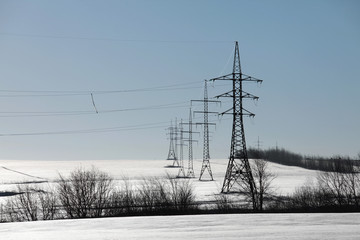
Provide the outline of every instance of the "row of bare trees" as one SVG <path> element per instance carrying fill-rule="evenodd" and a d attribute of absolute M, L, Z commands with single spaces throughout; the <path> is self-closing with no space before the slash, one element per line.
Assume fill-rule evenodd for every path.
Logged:
<path fill-rule="evenodd" d="M 82 218 L 114 216 L 169 214 L 181 214 L 198 211 L 202 203 L 196 202 L 193 186 L 189 180 L 173 178 L 169 175 L 164 178 L 144 178 L 135 186 L 129 179 L 124 178 L 121 185 L 116 186 L 113 180 L 108 174 L 93 168 L 90 170 L 78 169 L 74 171 L 67 177 L 60 175 L 55 186 L 46 190 L 24 184 L 18 186 L 18 195 L 10 197 L 6 204 L 0 206 L 0 221 L 25 221 L 48 220 L 63 218 Z M 216 195 L 212 206 L 207 210 L 218 212 L 231 212 L 249 209 L 249 206 L 253 206 L 253 210 L 258 211 L 268 210 L 279 211 L 309 210 L 317 211 L 321 209 L 329 210 L 336 209 L 345 209 L 360 210 L 360 167 L 352 161 L 346 162 L 342 161 L 332 165 L 331 171 L 319 172 L 315 183 L 305 185 L 297 189 L 292 195 L 285 197 L 277 196 L 272 186 L 272 182 L 277 176 L 269 170 L 268 162 L 261 159 L 256 159 L 250 163 L 254 180 L 253 193 L 249 181 L 239 181 L 239 192 L 245 202 L 228 195 Z"/>
<path fill-rule="evenodd" d="M 297 208 L 310 208 L 308 209 L 321 208 L 330 210 L 333 209 L 355 209 L 359 210 L 360 204 L 360 167 L 350 161 L 345 164 L 341 164 L 340 162 L 332 167 L 331 171 L 323 172 L 319 172 L 315 183 L 306 185 L 296 190 L 293 196 L 291 203 L 292 207 Z"/>
<path fill-rule="evenodd" d="M 141 183 L 135 186 L 130 183 L 130 181 L 124 178 L 120 186 L 116 186 L 113 180 L 108 174 L 94 168 L 90 170 L 78 169 L 74 171 L 67 177 L 60 175 L 56 185 L 53 189 L 44 190 L 30 185 L 18 185 L 18 194 L 9 198 L 6 204 L 0 207 L 0 221 L 25 221 L 48 220 L 66 218 L 83 218 L 113 216 L 183 213 L 191 209 L 196 208 L 194 190 L 189 180 L 172 178 L 169 174 L 166 178 L 146 178 L 142 179 Z"/>
<path fill-rule="evenodd" d="M 344 159 L 340 161 L 334 161 L 329 166 L 326 171 L 319 171 L 315 182 L 306 184 L 296 189 L 292 195 L 284 197 L 276 194 L 276 189 L 273 188 L 272 181 L 277 177 L 274 173 L 270 171 L 267 161 L 262 159 L 254 159 L 251 163 L 251 169 L 254 182 L 251 187 L 250 181 L 242 180 L 238 182 L 240 187 L 238 191 L 255 211 L 293 211 L 350 211 L 360 211 L 360 167 L 356 161 Z M 227 211 L 234 207 L 227 197 L 220 196 L 218 204 L 222 203 L 222 207 Z"/>

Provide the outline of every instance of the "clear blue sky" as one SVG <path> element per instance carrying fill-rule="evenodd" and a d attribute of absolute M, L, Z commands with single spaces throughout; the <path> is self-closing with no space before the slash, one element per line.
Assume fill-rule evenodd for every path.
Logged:
<path fill-rule="evenodd" d="M 37 0 L 27 1 L 0 0 L 0 159 L 166 159 L 168 151 L 168 141 L 165 129 L 173 118 L 188 119 L 190 99 L 202 99 L 203 80 L 231 72 L 234 41 L 239 41 L 243 73 L 265 80 L 260 88 L 255 84 L 246 84 L 243 89 L 260 97 L 256 105 L 251 101 L 246 103 L 245 107 L 256 114 L 255 119 L 245 119 L 246 145 L 254 147 L 259 136 L 263 148 L 279 146 L 302 154 L 330 156 L 337 154 L 356 156 L 360 151 L 360 82 L 360 1 L 217 1 L 205 0 L 183 1 L 156 0 L 114 1 L 86 1 L 76 0 L 54 1 Z M 231 120 L 229 116 L 219 119 L 215 116 L 217 127 L 213 129 L 210 153 L 212 158 L 227 158 L 230 150 Z M 209 86 L 210 97 L 231 89 L 231 84 L 222 82 Z M 221 106 L 212 105 L 211 111 L 225 111 L 230 106 L 225 98 Z M 195 146 L 195 157 L 202 158 L 202 137 L 198 136 L 199 144 Z M 134 89 L 138 91 L 103 93 L 98 91 L 119 91 Z M 90 93 L 92 93 L 99 114 L 95 113 Z M 92 129 L 92 133 L 76 133 L 71 131 Z M 112 128 L 107 132 L 101 131 L 94 133 L 94 129 Z M 48 134 L 70 130 L 69 134 Z M 201 106 L 194 106 L 194 110 L 201 110 Z M 197 120 L 201 121 L 201 116 L 196 114 Z M 165 104 L 174 104 L 172 109 Z M 168 86 L 164 90 L 156 87 Z"/>

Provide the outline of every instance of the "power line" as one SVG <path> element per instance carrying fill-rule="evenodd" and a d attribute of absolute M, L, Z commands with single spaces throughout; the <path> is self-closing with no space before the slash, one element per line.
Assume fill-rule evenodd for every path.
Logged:
<path fill-rule="evenodd" d="M 6 33 L 2 32 L 4 33 L 0 33 L 0 36 L 18 37 L 27 38 L 32 38 L 53 39 L 75 40 L 101 41 L 123 42 L 132 42 L 137 43 L 141 42 L 152 43 L 200 43 L 198 44 L 207 43 L 227 43 L 232 42 L 234 41 L 216 40 L 161 40 L 139 39 L 129 39 L 111 38 L 87 37 L 83 37 L 59 35 L 51 35 L 33 34 L 11 33 Z"/>
<path fill-rule="evenodd" d="M 55 131 L 41 132 L 18 133 L 8 133 L 0 134 L 0 137 L 19 136 L 27 136 L 54 135 L 75 134 L 92 133 L 96 133 L 113 132 L 124 131 L 141 130 L 157 128 L 163 128 L 167 126 L 168 125 L 163 125 L 168 122 L 160 122 L 156 123 L 152 123 L 135 125 L 124 126 L 101 128 L 90 129 L 74 130 Z"/>
<path fill-rule="evenodd" d="M 177 102 L 173 103 L 147 106 L 132 108 L 117 109 L 103 110 L 96 109 L 96 112 L 92 111 L 56 111 L 24 112 L 18 112 L 14 111 L 8 112 L 0 112 L 0 117 L 0 118 L 11 117 L 37 117 L 58 116 L 81 115 L 103 114 L 106 113 L 126 112 L 131 111 L 137 111 L 154 110 L 167 109 L 172 108 L 170 109 L 188 107 L 187 103 L 186 105 L 184 104 L 188 102 Z M 1 115 L 2 114 L 14 114 L 12 115 Z"/>
<path fill-rule="evenodd" d="M 133 89 L 113 90 L 95 90 L 90 91 L 84 90 L 79 91 L 69 90 L 65 91 L 51 90 L 5 90 L 7 89 L 0 90 L 0 93 L 6 93 L 1 95 L 0 97 L 53 97 L 70 96 L 74 96 L 94 94 L 112 94 L 121 93 L 144 92 L 168 91 L 182 90 L 186 90 L 191 89 L 201 88 L 201 86 L 189 86 L 190 85 L 200 84 L 203 81 L 194 81 L 196 82 L 191 82 L 178 84 L 168 85 L 153 87 Z M 189 87 L 183 87 L 188 85 Z"/>

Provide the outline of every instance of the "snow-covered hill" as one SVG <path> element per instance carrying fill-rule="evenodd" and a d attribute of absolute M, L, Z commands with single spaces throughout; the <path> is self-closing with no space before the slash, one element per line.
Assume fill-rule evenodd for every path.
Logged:
<path fill-rule="evenodd" d="M 0 160 L 0 191 L 10 191 L 16 189 L 16 184 L 24 182 L 30 183 L 33 182 L 42 185 L 52 184 L 60 174 L 66 175 L 76 168 L 90 168 L 94 166 L 102 171 L 109 173 L 116 181 L 120 181 L 125 178 L 129 178 L 134 181 L 139 180 L 145 177 L 153 176 L 164 177 L 168 173 L 175 175 L 179 172 L 179 168 L 164 168 L 164 166 L 171 165 L 173 161 L 159 160 L 102 160 L 80 161 L 44 161 L 22 160 Z M 273 163 L 269 163 L 269 170 L 277 175 L 276 179 L 273 182 L 274 189 L 281 194 L 285 194 L 293 192 L 295 188 L 300 186 L 307 181 L 311 181 L 316 175 L 316 171 L 308 170 L 302 168 L 285 166 Z M 228 160 L 226 159 L 212 159 L 211 166 L 215 181 L 198 181 L 199 173 L 201 168 L 202 160 L 194 160 L 194 167 L 196 178 L 192 180 L 194 185 L 197 197 L 200 201 L 220 192 L 226 169 Z M 205 171 L 203 178 L 208 178 Z M 184 165 L 187 166 L 186 160 Z"/>
<path fill-rule="evenodd" d="M 360 213 L 348 213 L 346 214 L 244 214 L 210 215 L 168 216 L 108 218 L 97 219 L 61 220 L 32 222 L 0 223 L 0 239 L 52 240 L 63 239 L 89 240 L 131 239 L 185 239 L 298 239 L 359 239 L 360 233 Z M 95 167 L 110 174 L 115 180 L 115 184 L 120 183 L 125 176 L 135 183 L 145 177 L 154 176 L 163 177 L 168 173 L 177 175 L 178 168 L 163 168 L 173 162 L 164 160 L 120 160 L 76 161 L 41 161 L 19 160 L 0 160 L 0 191 L 11 191 L 16 189 L 16 184 L 23 183 L 33 183 L 45 187 L 53 184 L 59 174 L 66 175 L 76 168 L 88 168 Z M 275 189 L 278 193 L 285 194 L 293 192 L 296 188 L 308 181 L 312 181 L 316 175 L 315 171 L 269 163 L 269 170 L 278 175 L 273 183 Z M 227 165 L 227 160 L 216 159 L 210 161 L 215 181 L 200 181 L 196 178 L 192 179 L 198 200 L 208 200 L 213 198 L 214 194 L 219 193 Z M 201 167 L 201 160 L 195 160 L 194 165 L 195 173 L 197 178 Z M 0 199 L 5 200 L 6 196 Z"/>

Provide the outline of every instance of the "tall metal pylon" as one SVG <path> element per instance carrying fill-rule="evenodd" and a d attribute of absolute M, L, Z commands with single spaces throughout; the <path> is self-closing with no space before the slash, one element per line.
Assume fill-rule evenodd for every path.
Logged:
<path fill-rule="evenodd" d="M 195 132 L 192 130 L 192 126 L 195 124 L 192 121 L 192 110 L 190 107 L 189 118 L 189 122 L 187 123 L 182 123 L 185 125 L 189 125 L 189 127 L 188 131 L 181 131 L 184 133 L 188 133 L 188 138 L 183 140 L 188 142 L 188 167 L 186 177 L 189 178 L 194 178 L 195 176 L 195 174 L 193 164 L 193 142 L 197 142 L 197 140 L 193 140 L 192 134 L 194 133 L 198 133 L 200 132 Z"/>
<path fill-rule="evenodd" d="M 232 114 L 233 116 L 232 136 L 231 141 L 230 155 L 226 172 L 221 192 L 224 193 L 229 193 L 235 183 L 242 184 L 247 184 L 250 189 L 253 202 L 253 208 L 257 209 L 256 203 L 257 191 L 248 159 L 245 137 L 243 120 L 243 116 L 256 116 L 244 108 L 243 107 L 243 99 L 247 98 L 256 100 L 259 98 L 243 90 L 243 82 L 250 81 L 261 83 L 263 81 L 241 73 L 241 67 L 238 43 L 236 40 L 235 45 L 235 49 L 233 67 L 233 72 L 230 74 L 211 79 L 212 81 L 223 80 L 228 80 L 233 82 L 233 89 L 230 91 L 216 97 L 229 97 L 233 98 L 233 107 L 221 114 Z"/>
<path fill-rule="evenodd" d="M 171 124 L 169 128 L 168 127 L 169 134 L 169 138 L 170 142 L 168 155 L 167 160 L 175 160 L 177 159 L 175 149 L 174 141 L 175 139 L 174 134 L 174 130 L 175 130 L 172 124 L 172 120 L 171 123 Z"/>
<path fill-rule="evenodd" d="M 195 178 L 195 175 L 193 165 L 193 154 L 192 141 L 193 143 L 192 134 L 192 114 L 191 109 L 190 107 L 189 120 L 189 130 L 188 149 L 188 166 L 187 177 L 191 178 Z"/>
<path fill-rule="evenodd" d="M 192 100 L 192 102 L 203 102 L 204 106 L 204 111 L 196 111 L 193 113 L 203 113 L 204 115 L 204 121 L 201 123 L 197 123 L 197 125 L 203 125 L 203 159 L 199 179 L 201 182 L 203 175 L 203 174 L 207 169 L 210 180 L 213 181 L 213 177 L 210 162 L 210 158 L 209 137 L 209 125 L 215 125 L 215 123 L 209 123 L 208 119 L 208 115 L 209 113 L 213 113 L 218 114 L 218 112 L 209 112 L 208 110 L 208 106 L 209 102 L 216 103 L 220 103 L 220 101 L 210 100 L 208 99 L 207 82 L 205 79 L 204 88 L 204 99 L 202 100 Z"/>
<path fill-rule="evenodd" d="M 170 141 L 169 150 L 167 160 L 169 160 L 173 161 L 172 165 L 168 165 L 164 167 L 180 167 L 180 163 L 179 162 L 177 148 L 178 148 L 177 143 L 178 139 L 178 135 L 177 118 L 175 121 L 175 126 L 173 126 L 172 121 L 170 126 L 168 129 L 169 133 L 169 137 Z"/>
<path fill-rule="evenodd" d="M 179 129 L 180 135 L 180 140 L 179 138 L 180 142 L 179 146 L 180 148 L 180 166 L 177 177 L 185 177 L 184 163 L 183 156 L 183 150 L 184 142 L 183 133 L 183 129 L 182 124 L 183 126 L 182 118 L 181 120 Z"/>

